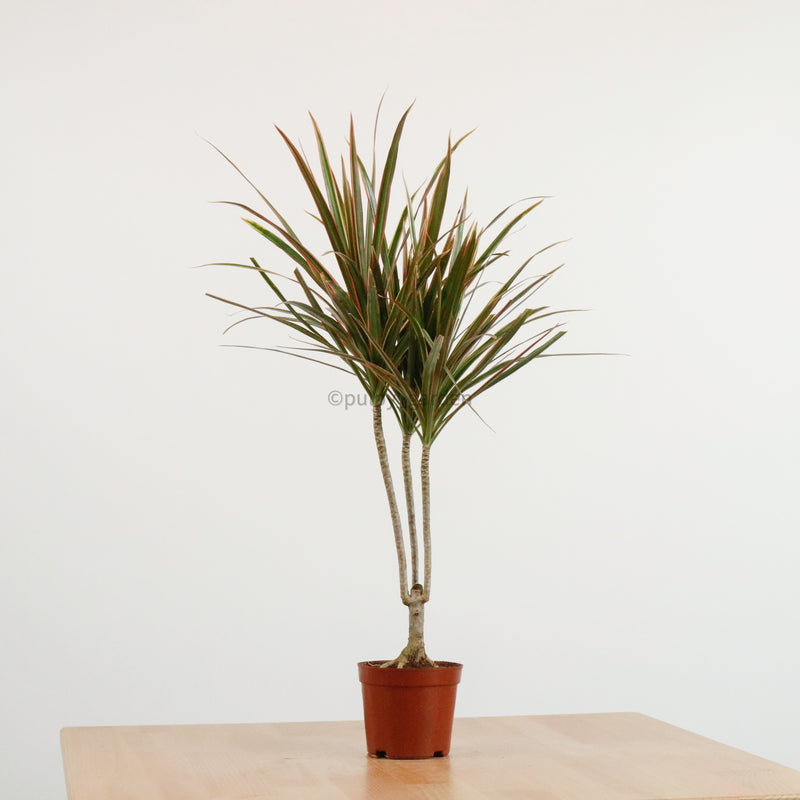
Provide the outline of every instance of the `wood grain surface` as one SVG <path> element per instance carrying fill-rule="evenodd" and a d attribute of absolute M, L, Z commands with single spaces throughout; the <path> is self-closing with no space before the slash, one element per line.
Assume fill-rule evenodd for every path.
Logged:
<path fill-rule="evenodd" d="M 448 758 L 419 761 L 394 761 L 367 757 L 362 722 L 336 722 L 64 728 L 61 738 L 69 800 L 723 800 L 800 800 L 800 773 L 637 713 L 600 714 L 455 719 L 452 752 Z"/>

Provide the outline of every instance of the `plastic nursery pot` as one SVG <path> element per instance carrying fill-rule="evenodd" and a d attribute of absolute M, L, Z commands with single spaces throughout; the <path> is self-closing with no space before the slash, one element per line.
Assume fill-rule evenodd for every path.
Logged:
<path fill-rule="evenodd" d="M 362 686 L 367 752 L 372 756 L 399 759 L 420 759 L 445 756 L 449 754 L 457 688 L 463 665 L 451 662 L 437 662 L 437 667 L 413 668 L 381 668 L 382 660 L 358 663 L 359 676 Z"/>

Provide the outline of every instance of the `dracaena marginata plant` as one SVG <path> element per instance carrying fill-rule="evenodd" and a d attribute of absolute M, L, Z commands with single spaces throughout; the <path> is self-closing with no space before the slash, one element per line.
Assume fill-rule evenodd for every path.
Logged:
<path fill-rule="evenodd" d="M 416 192 L 398 188 L 397 159 L 409 108 L 397 123 L 382 169 L 377 171 L 374 136 L 369 170 L 360 156 L 351 117 L 348 147 L 335 171 L 318 126 L 312 117 L 319 162 L 317 172 L 299 148 L 278 128 L 298 168 L 330 245 L 330 252 L 316 255 L 272 204 L 226 156 L 218 150 L 254 189 L 264 206 L 260 210 L 243 203 L 223 200 L 247 213 L 243 220 L 295 265 L 289 272 L 265 268 L 255 257 L 246 263 L 217 262 L 221 265 L 253 269 L 264 281 L 273 299 L 269 306 L 256 306 L 208 295 L 250 313 L 245 319 L 264 318 L 283 324 L 302 337 L 303 347 L 268 347 L 353 373 L 371 401 L 374 438 L 389 508 L 398 561 L 400 597 L 409 610 L 409 639 L 399 656 L 383 666 L 408 667 L 435 666 L 425 652 L 423 608 L 431 595 L 430 453 L 433 444 L 451 419 L 482 393 L 542 355 L 565 333 L 547 306 L 530 306 L 530 298 L 556 270 L 526 278 L 525 273 L 536 253 L 499 280 L 491 274 L 496 263 L 508 255 L 503 246 L 509 234 L 543 201 L 540 197 L 508 207 L 481 228 L 468 215 L 465 197 L 449 221 L 445 221 L 453 153 L 464 138 L 448 144 L 443 158 Z M 402 431 L 401 458 L 406 519 L 404 531 L 384 435 L 382 405 L 389 405 Z M 413 436 L 420 438 L 421 548 L 412 470 L 411 444 Z M 390 198 L 400 207 L 390 224 Z M 281 280 L 291 283 L 291 296 L 278 285 Z"/>

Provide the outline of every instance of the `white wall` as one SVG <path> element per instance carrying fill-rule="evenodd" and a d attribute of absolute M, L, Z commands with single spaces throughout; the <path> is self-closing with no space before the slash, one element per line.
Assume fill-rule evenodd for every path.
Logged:
<path fill-rule="evenodd" d="M 348 112 L 354 111 L 365 141 L 379 97 L 388 87 L 383 130 L 416 98 L 402 160 L 411 183 L 441 155 L 448 132 L 479 128 L 459 155 L 456 185 L 469 186 L 479 218 L 526 194 L 554 195 L 514 244 L 519 257 L 552 240 L 574 237 L 542 266 L 568 262 L 543 299 L 552 305 L 593 309 L 572 318 L 563 349 L 626 352 L 623 358 L 552 359 L 532 366 L 478 405 L 495 434 L 465 414 L 434 450 L 435 581 L 428 616 L 430 653 L 466 663 L 458 714 L 491 715 L 638 710 L 800 769 L 798 447 L 798 108 L 800 9 L 796 3 L 731 0 L 512 2 L 310 2 L 6 2 L 2 10 L 2 370 L 0 795 L 16 800 L 64 798 L 57 731 L 71 725 L 345 719 L 360 716 L 355 661 L 393 655 L 403 643 L 405 620 L 396 593 L 391 537 L 366 411 L 330 407 L 327 392 L 356 390 L 344 375 L 272 354 L 218 347 L 223 341 L 265 345 L 285 342 L 283 332 L 259 324 L 222 336 L 228 310 L 203 296 L 207 290 L 255 303 L 267 299 L 255 277 L 191 265 L 269 253 L 232 212 L 207 200 L 253 196 L 200 136 L 226 149 L 295 220 L 308 205 L 273 123 L 312 146 L 306 111 L 312 109 L 335 147 L 344 143 Z"/>

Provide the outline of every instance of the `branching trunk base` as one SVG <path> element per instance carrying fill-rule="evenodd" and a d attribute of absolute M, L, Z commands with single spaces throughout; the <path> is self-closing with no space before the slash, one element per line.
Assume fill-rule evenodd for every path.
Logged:
<path fill-rule="evenodd" d="M 413 668 L 428 667 L 433 667 L 437 666 L 426 654 L 423 635 L 424 627 L 424 605 L 426 601 L 423 592 L 423 587 L 419 584 L 415 584 L 411 590 L 409 599 L 407 603 L 409 610 L 409 634 L 408 643 L 398 657 L 381 665 L 384 668 L 394 667 L 399 668 L 409 667 Z"/>
<path fill-rule="evenodd" d="M 410 643 L 403 649 L 398 657 L 381 665 L 382 668 L 386 668 L 395 667 L 399 669 L 406 667 L 411 668 L 432 667 L 436 667 L 436 663 L 427 656 L 423 643 L 414 644 Z"/>

